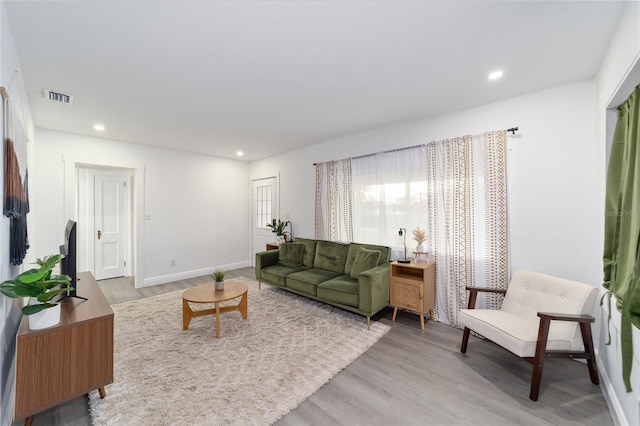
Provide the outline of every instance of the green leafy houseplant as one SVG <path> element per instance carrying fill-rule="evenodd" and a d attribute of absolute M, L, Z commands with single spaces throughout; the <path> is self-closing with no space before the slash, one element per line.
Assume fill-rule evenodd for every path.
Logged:
<path fill-rule="evenodd" d="M 280 220 L 277 220 L 279 221 L 269 224 L 269 222 L 266 226 L 270 228 L 271 228 L 272 232 L 276 234 L 277 236 L 281 236 L 285 234 L 285 229 L 288 223 L 288 221 L 284 222 Z"/>
<path fill-rule="evenodd" d="M 39 303 L 24 306 L 22 309 L 23 315 L 32 315 L 45 309 L 55 307 L 57 303 L 50 302 L 53 298 L 63 293 L 73 290 L 70 283 L 71 279 L 68 275 L 52 275 L 52 270 L 65 256 L 61 254 L 55 254 L 37 260 L 38 268 L 33 268 L 23 272 L 14 279 L 6 281 L 0 284 L 0 292 L 6 296 L 12 298 L 20 298 L 25 297 L 36 298 Z"/>
<path fill-rule="evenodd" d="M 287 225 L 291 226 L 291 222 L 287 220 L 284 222 L 280 220 L 276 221 L 274 218 L 273 223 L 265 225 L 270 228 L 271 228 L 272 232 L 276 234 L 279 242 L 289 242 L 293 241 L 293 237 L 291 232 L 285 231 Z"/>
<path fill-rule="evenodd" d="M 225 272 L 223 269 L 216 269 L 213 274 L 212 276 L 216 282 L 220 282 L 223 281 L 226 273 Z"/>

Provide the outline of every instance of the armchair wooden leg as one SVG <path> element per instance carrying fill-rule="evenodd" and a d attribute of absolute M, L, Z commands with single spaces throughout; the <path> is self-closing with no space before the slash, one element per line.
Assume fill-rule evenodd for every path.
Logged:
<path fill-rule="evenodd" d="M 580 323 L 581 332 L 583 340 L 591 382 L 597 385 L 599 384 L 599 379 L 597 370 L 597 366 L 595 356 L 591 331 L 591 325 L 588 323 Z"/>
<path fill-rule="evenodd" d="M 538 337 L 536 348 L 535 357 L 533 361 L 533 366 L 532 379 L 530 391 L 530 399 L 534 401 L 538 400 L 544 362 L 546 357 L 546 347 L 550 324 L 549 320 L 541 317 L 540 321 Z"/>
<path fill-rule="evenodd" d="M 465 327 L 463 332 L 463 336 L 461 346 L 461 353 L 466 353 L 468 342 L 470 334 L 470 329 L 466 327 Z"/>

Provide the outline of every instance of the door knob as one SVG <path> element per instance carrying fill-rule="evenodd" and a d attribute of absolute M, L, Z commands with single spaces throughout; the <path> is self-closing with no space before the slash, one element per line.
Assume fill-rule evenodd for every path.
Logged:
<path fill-rule="evenodd" d="M 97 236 L 100 241 L 102 233 L 101 230 L 98 230 L 97 232 Z"/>

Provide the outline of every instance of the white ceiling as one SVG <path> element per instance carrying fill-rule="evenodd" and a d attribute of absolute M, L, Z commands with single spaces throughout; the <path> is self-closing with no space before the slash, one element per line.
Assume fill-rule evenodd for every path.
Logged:
<path fill-rule="evenodd" d="M 107 1 L 4 1 L 36 127 L 233 158 L 237 149 L 245 152 L 244 160 L 251 161 L 337 137 L 402 121 L 443 114 L 558 85 L 595 76 L 607 46 L 625 7 L 622 1 L 274 1 L 111 0 Z M 73 94 L 74 105 L 55 104 L 43 98 L 43 88 Z M 486 74 L 497 69 L 505 70 L 501 81 L 489 81 Z M 101 134 L 92 129 L 97 121 L 107 126 Z"/>

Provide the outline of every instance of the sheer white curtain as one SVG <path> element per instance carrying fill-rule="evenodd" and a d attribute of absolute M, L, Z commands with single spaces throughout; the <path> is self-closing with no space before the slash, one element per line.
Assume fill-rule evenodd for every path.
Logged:
<path fill-rule="evenodd" d="M 358 242 L 387 245 L 391 247 L 401 247 L 404 241 L 398 234 L 399 228 L 407 228 L 407 249 L 409 253 L 415 249 L 416 243 L 411 240 L 411 230 L 419 226 L 423 229 L 427 229 L 428 219 L 427 188 L 427 161 L 426 146 L 421 146 L 385 152 L 353 159 L 353 218 L 354 240 Z M 399 252 L 395 251 L 395 258 Z"/>
<path fill-rule="evenodd" d="M 481 286 L 504 289 L 508 283 L 509 273 L 509 261 L 506 168 L 506 131 L 495 131 L 476 136 L 466 136 L 428 144 L 429 208 L 429 225 L 431 248 L 436 264 L 436 305 L 434 312 L 435 320 L 457 326 L 457 312 L 467 305 L 467 286 Z M 477 306 L 498 309 L 502 299 L 494 294 L 479 300 Z"/>
<path fill-rule="evenodd" d="M 333 241 L 352 242 L 353 238 L 352 215 L 352 185 L 351 158 L 339 160 L 316 164 L 316 201 L 315 224 L 315 238 Z"/>

